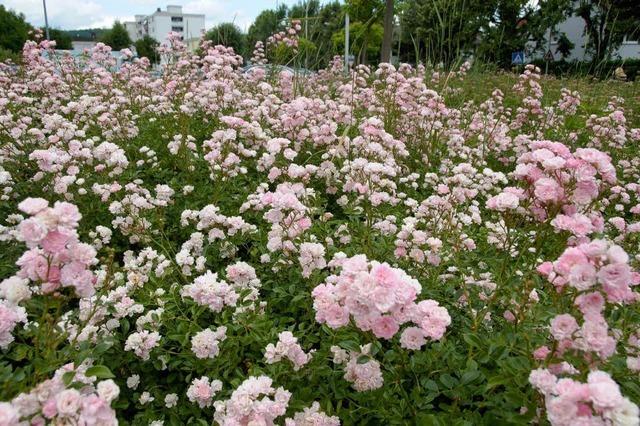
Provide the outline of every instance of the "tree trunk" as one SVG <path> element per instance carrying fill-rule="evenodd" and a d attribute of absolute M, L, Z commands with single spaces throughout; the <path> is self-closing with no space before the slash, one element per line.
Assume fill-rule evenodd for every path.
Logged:
<path fill-rule="evenodd" d="M 393 33 L 393 24 L 394 4 L 394 0 L 386 0 L 386 3 L 384 17 L 384 32 L 382 44 L 381 55 L 381 62 L 386 63 L 390 62 L 391 57 L 391 53 Z"/>

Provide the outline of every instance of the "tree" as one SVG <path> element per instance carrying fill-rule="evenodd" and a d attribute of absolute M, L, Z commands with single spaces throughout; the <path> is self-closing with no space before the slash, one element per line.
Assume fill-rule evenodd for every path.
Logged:
<path fill-rule="evenodd" d="M 538 33 L 539 27 L 536 23 L 534 5 L 528 0 L 495 0 L 488 16 L 488 25 L 482 27 L 478 53 L 484 60 L 495 63 L 504 68 L 509 68 L 511 64 L 511 55 L 513 51 L 523 51 L 532 34 Z"/>
<path fill-rule="evenodd" d="M 300 54 L 304 59 L 305 68 L 317 68 L 326 66 L 331 60 L 335 54 L 340 54 L 333 42 L 333 34 L 344 31 L 344 11 L 341 2 L 337 0 L 321 5 L 319 0 L 301 0 L 290 7 L 288 16 L 289 20 L 297 19 L 301 21 L 302 27 L 299 50 Z"/>
<path fill-rule="evenodd" d="M 66 32 L 59 29 L 50 29 L 49 31 L 50 35 L 50 39 L 56 41 L 56 49 L 69 50 L 73 49 L 71 36 Z M 43 32 L 46 31 L 42 27 Z"/>
<path fill-rule="evenodd" d="M 574 43 L 573 43 L 568 39 L 567 35 L 563 31 L 558 38 L 556 52 L 560 54 L 563 59 L 565 59 L 569 57 L 574 47 Z"/>
<path fill-rule="evenodd" d="M 371 51 L 369 43 L 373 43 L 372 37 L 378 36 L 378 29 L 373 27 L 379 27 L 381 37 L 383 34 L 382 21 L 384 8 L 385 4 L 380 0 L 348 0 L 346 7 L 352 22 L 361 25 L 356 25 L 357 30 L 354 34 L 354 38 L 353 43 L 354 51 L 358 52 L 358 62 L 364 64 L 368 63 Z M 376 41 L 375 53 L 379 53 L 380 49 L 382 38 Z M 354 50 L 357 45 L 359 50 Z"/>
<path fill-rule="evenodd" d="M 358 53 L 359 62 L 365 64 L 370 60 L 377 60 L 380 56 L 380 50 L 382 42 L 384 29 L 382 25 L 375 23 L 369 26 L 361 22 L 355 22 L 350 24 L 349 28 L 351 39 L 351 50 Z M 344 31 L 340 31 L 333 34 L 333 41 L 335 49 L 340 52 L 344 50 L 345 36 Z"/>
<path fill-rule="evenodd" d="M 110 46 L 113 50 L 117 51 L 131 46 L 132 42 L 126 29 L 124 25 L 116 20 L 111 29 L 103 34 L 101 38 L 102 42 Z"/>
<path fill-rule="evenodd" d="M 248 50 L 252 50 L 256 42 L 259 41 L 266 42 L 267 38 L 278 31 L 285 29 L 285 19 L 287 16 L 287 5 L 281 4 L 276 10 L 268 9 L 261 12 L 256 18 L 249 28 L 247 35 L 248 46 Z"/>
<path fill-rule="evenodd" d="M 475 52 L 482 33 L 487 33 L 491 16 L 495 10 L 494 0 L 471 2 L 467 0 L 409 0 L 400 5 L 399 12 L 401 28 L 403 39 L 407 46 L 405 55 L 412 53 L 411 57 L 415 56 L 417 61 L 426 61 L 436 64 L 441 63 L 448 67 L 461 58 Z"/>
<path fill-rule="evenodd" d="M 223 45 L 227 47 L 232 47 L 237 54 L 245 54 L 247 49 L 246 42 L 246 36 L 240 29 L 240 28 L 233 23 L 221 23 L 208 31 L 205 35 L 205 39 L 212 41 L 214 45 Z"/>
<path fill-rule="evenodd" d="M 138 40 L 134 44 L 138 57 L 146 57 L 152 63 L 158 63 L 160 58 L 156 48 L 160 45 L 155 39 L 148 35 L 145 35 L 144 37 Z"/>
<path fill-rule="evenodd" d="M 11 10 L 8 10 L 4 5 L 0 5 L 0 49 L 7 50 L 16 53 L 21 51 L 29 35 L 29 31 L 33 29 L 30 24 L 27 23 L 23 14 L 19 14 Z"/>
<path fill-rule="evenodd" d="M 592 53 L 593 62 L 599 62 L 611 58 L 613 50 L 621 44 L 625 36 L 637 37 L 640 33 L 640 8 L 636 0 L 580 0 L 575 12 L 576 15 L 582 18 L 585 24 L 585 32 L 589 39 L 587 47 Z"/>
<path fill-rule="evenodd" d="M 391 56 L 392 41 L 393 37 L 394 7 L 394 0 L 386 0 L 385 6 L 384 19 L 384 29 L 381 52 L 381 62 L 386 63 L 390 62 Z"/>

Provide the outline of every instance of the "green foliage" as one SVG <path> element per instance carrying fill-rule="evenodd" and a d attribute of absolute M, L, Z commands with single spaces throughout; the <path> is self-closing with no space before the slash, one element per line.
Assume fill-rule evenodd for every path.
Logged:
<path fill-rule="evenodd" d="M 5 48 L 0 48 L 0 62 L 7 62 L 9 61 L 15 64 L 19 63 L 22 59 L 21 54 L 10 50 Z"/>
<path fill-rule="evenodd" d="M 625 35 L 635 38 L 640 34 L 640 9 L 636 0 L 607 0 L 603 1 L 591 0 L 580 0 L 575 9 L 575 14 L 583 19 L 585 26 L 585 32 L 589 39 L 587 46 L 593 56 L 593 62 L 612 59 L 613 49 L 621 44 Z"/>
<path fill-rule="evenodd" d="M 63 31 L 70 36 L 73 41 L 95 41 L 101 37 L 105 32 L 109 31 L 108 29 L 100 28 L 94 28 L 90 29 L 86 29 L 68 30 Z"/>
<path fill-rule="evenodd" d="M 404 5 L 401 12 L 401 19 L 402 31 L 406 40 L 413 38 L 416 42 L 420 60 L 426 60 L 432 63 L 443 63 L 448 66 L 464 55 L 474 51 L 478 42 L 478 36 L 481 29 L 487 28 L 490 20 L 490 15 L 493 9 L 490 2 L 469 2 L 465 0 L 408 0 Z"/>
<path fill-rule="evenodd" d="M 49 31 L 50 39 L 56 41 L 56 49 L 69 50 L 73 49 L 71 36 L 66 32 L 59 29 L 51 29 L 50 27 Z M 44 34 L 44 28 L 42 28 Z"/>
<path fill-rule="evenodd" d="M 383 26 L 379 23 L 375 23 L 368 26 L 361 22 L 355 22 L 350 24 L 350 50 L 356 54 L 362 63 L 366 63 L 369 61 L 378 61 L 384 32 Z M 334 33 L 332 40 L 336 51 L 344 51 L 345 36 L 344 31 Z"/>
<path fill-rule="evenodd" d="M 571 53 L 571 52 L 575 46 L 571 41 L 567 38 L 566 33 L 562 33 L 558 38 L 556 52 L 560 54 L 563 59 L 567 58 Z"/>
<path fill-rule="evenodd" d="M 113 50 L 117 51 L 126 48 L 130 47 L 132 43 L 128 33 L 124 25 L 117 20 L 113 25 L 111 29 L 106 32 L 101 36 L 100 40 L 104 43 L 110 46 Z"/>
<path fill-rule="evenodd" d="M 256 18 L 249 28 L 247 35 L 248 48 L 251 52 L 257 40 L 258 41 L 266 42 L 266 39 L 271 35 L 285 28 L 285 19 L 287 15 L 287 8 L 285 4 L 281 4 L 276 10 L 268 9 L 261 12 Z"/>
<path fill-rule="evenodd" d="M 159 62 L 160 58 L 158 53 L 156 49 L 160 44 L 153 38 L 147 35 L 144 36 L 144 37 L 138 40 L 134 44 L 138 57 L 145 57 L 149 59 L 152 64 Z"/>
<path fill-rule="evenodd" d="M 640 74 L 640 59 L 623 60 L 603 61 L 594 64 L 592 61 L 567 61 L 563 60 L 555 61 L 549 63 L 549 73 L 553 75 L 564 77 L 582 77 L 591 76 L 600 79 L 611 79 L 614 75 L 615 70 L 620 66 L 624 71 L 628 80 L 633 81 L 637 79 Z M 544 60 L 540 59 L 532 62 L 540 67 L 544 68 L 545 64 Z"/>
<path fill-rule="evenodd" d="M 31 25 L 25 21 L 25 18 L 23 14 L 19 14 L 7 8 L 3 5 L 0 5 L 0 48 L 16 53 L 17 52 L 21 52 L 23 46 L 28 37 L 28 33 L 33 29 Z"/>
<path fill-rule="evenodd" d="M 247 36 L 242 32 L 238 26 L 233 23 L 229 22 L 219 24 L 208 31 L 205 35 L 205 39 L 212 41 L 214 45 L 223 45 L 227 47 L 232 47 L 237 54 L 246 54 L 247 50 Z"/>

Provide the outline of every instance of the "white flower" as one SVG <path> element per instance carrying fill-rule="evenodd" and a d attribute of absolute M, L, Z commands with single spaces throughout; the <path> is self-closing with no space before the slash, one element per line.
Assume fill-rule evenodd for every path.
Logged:
<path fill-rule="evenodd" d="M 108 403 L 110 403 L 119 397 L 120 390 L 116 383 L 113 380 L 109 379 L 100 382 L 97 386 L 97 392 L 100 398 L 101 398 Z"/>
<path fill-rule="evenodd" d="M 13 276 L 4 280 L 0 283 L 0 297 L 4 298 L 13 304 L 17 304 L 22 301 L 30 299 L 32 293 L 28 285 L 29 280 L 15 276 Z"/>
<path fill-rule="evenodd" d="M 140 376 L 136 374 L 135 374 L 126 379 L 128 380 L 125 382 L 127 383 L 127 387 L 131 389 L 136 389 L 140 382 Z"/>
<path fill-rule="evenodd" d="M 178 397 L 176 393 L 171 393 L 166 395 L 164 400 L 166 408 L 171 408 L 177 405 L 178 399 Z"/>
<path fill-rule="evenodd" d="M 627 398 L 623 398 L 623 402 L 610 412 L 610 418 L 614 426 L 636 426 L 640 425 L 640 411 L 637 405 L 635 404 Z"/>
<path fill-rule="evenodd" d="M 140 404 L 144 405 L 150 402 L 154 401 L 155 398 L 148 392 L 146 391 L 144 391 L 141 395 L 139 399 Z"/>

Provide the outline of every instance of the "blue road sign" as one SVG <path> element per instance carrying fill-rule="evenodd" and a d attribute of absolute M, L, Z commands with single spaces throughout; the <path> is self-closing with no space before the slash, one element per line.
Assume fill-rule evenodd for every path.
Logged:
<path fill-rule="evenodd" d="M 512 52 L 511 61 L 512 65 L 519 65 L 524 64 L 525 58 L 525 56 L 524 51 L 514 51 L 516 52 Z"/>

